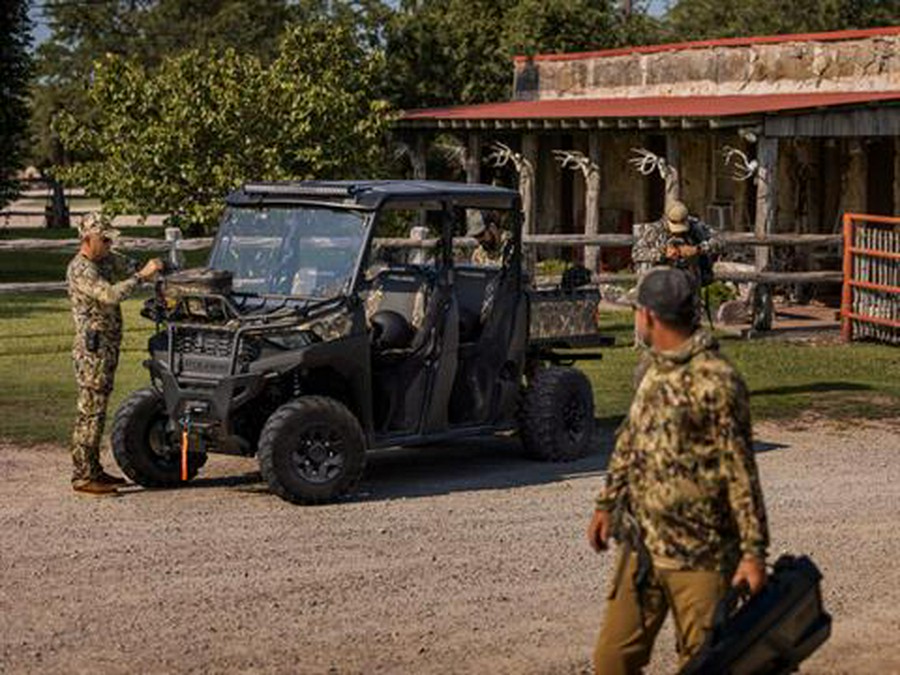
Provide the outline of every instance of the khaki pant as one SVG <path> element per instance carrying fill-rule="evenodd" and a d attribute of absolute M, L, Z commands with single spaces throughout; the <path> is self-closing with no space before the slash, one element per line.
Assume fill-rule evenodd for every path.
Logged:
<path fill-rule="evenodd" d="M 639 674 L 649 662 L 653 644 L 669 609 L 672 608 L 681 667 L 700 648 L 711 625 L 716 605 L 727 590 L 727 578 L 719 572 L 694 571 L 653 570 L 639 602 L 633 579 L 636 566 L 636 554 L 630 553 L 623 567 L 622 551 L 616 567 L 619 572 L 609 593 L 605 620 L 596 643 L 594 655 L 595 672 L 599 675 Z"/>

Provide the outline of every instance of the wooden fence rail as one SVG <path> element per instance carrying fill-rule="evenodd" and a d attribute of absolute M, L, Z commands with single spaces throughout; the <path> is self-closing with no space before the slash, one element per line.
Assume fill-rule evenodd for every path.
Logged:
<path fill-rule="evenodd" d="M 716 279 L 741 283 L 750 282 L 769 284 L 811 284 L 841 282 L 842 276 L 840 271 L 798 272 L 748 272 L 728 270 L 716 273 Z M 794 234 L 773 234 L 759 237 L 752 233 L 729 233 L 722 235 L 727 247 L 821 246 L 842 244 L 842 235 Z M 592 245 L 626 247 L 633 244 L 633 236 L 625 234 L 599 234 L 595 235 L 529 235 L 524 237 L 524 243 L 529 246 L 577 246 Z M 0 251 L 29 252 L 33 251 L 74 252 L 80 242 L 76 239 L 56 240 L 34 239 L 0 240 Z M 64 282 L 0 283 L 0 294 L 55 292 L 65 290 Z M 118 243 L 118 248 L 129 251 L 146 252 L 167 252 L 171 244 L 161 239 L 122 237 Z M 378 247 L 419 249 L 434 247 L 437 239 L 379 238 L 374 243 Z M 206 249 L 212 246 L 213 238 L 192 238 L 179 241 L 178 248 L 185 251 Z M 601 274 L 592 277 L 596 283 L 635 283 L 635 274 Z M 456 238 L 453 245 L 472 248 L 477 243 L 471 238 Z"/>
<path fill-rule="evenodd" d="M 756 247 L 841 245 L 843 235 L 819 234 L 772 234 L 759 237 L 752 233 L 727 233 L 721 236 L 728 247 L 751 246 Z M 526 235 L 522 242 L 528 246 L 579 246 L 592 245 L 622 247 L 632 246 L 634 239 L 631 234 L 600 234 L 596 235 Z M 43 239 L 17 239 L 13 240 L 0 240 L 0 251 L 58 251 L 63 252 L 76 250 L 79 244 L 78 239 L 51 240 Z M 146 252 L 161 252 L 169 250 L 169 244 L 163 239 L 122 237 L 117 244 L 119 249 Z M 430 248 L 436 245 L 438 239 L 388 238 L 374 239 L 375 246 L 390 248 Z M 182 250 L 201 250 L 212 246 L 213 238 L 192 238 L 179 240 L 178 248 Z M 454 245 L 474 247 L 476 243 L 475 239 L 462 237 L 454 239 Z"/>

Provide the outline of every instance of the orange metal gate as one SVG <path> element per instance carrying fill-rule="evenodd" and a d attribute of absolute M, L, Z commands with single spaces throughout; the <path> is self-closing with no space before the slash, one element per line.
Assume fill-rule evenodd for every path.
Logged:
<path fill-rule="evenodd" d="M 900 218 L 847 213 L 843 219 L 844 235 L 843 283 L 841 317 L 842 321 L 842 338 L 847 341 L 861 339 L 873 340 L 900 345 Z"/>

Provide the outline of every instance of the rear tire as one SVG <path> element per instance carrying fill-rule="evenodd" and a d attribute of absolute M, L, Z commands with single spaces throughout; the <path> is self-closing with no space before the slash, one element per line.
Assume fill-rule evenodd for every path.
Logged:
<path fill-rule="evenodd" d="M 538 369 L 525 392 L 520 421 L 520 428 L 524 447 L 528 455 L 539 460 L 560 462 L 571 461 L 589 455 L 593 441 L 594 411 L 592 387 L 587 377 L 578 369 L 563 367 L 549 367 Z"/>
<path fill-rule="evenodd" d="M 111 432 L 111 441 L 114 458 L 124 474 L 134 482 L 145 487 L 172 487 L 181 484 L 181 461 L 179 441 L 176 434 L 167 431 L 168 417 L 162 396 L 155 389 L 142 389 L 131 394 L 117 410 Z M 194 478 L 206 461 L 207 454 L 190 452 L 188 456 L 188 480 Z"/>
<path fill-rule="evenodd" d="M 307 396 L 282 405 L 270 416 L 261 433 L 258 450 L 261 472 L 271 491 L 289 502 L 300 504 L 314 504 L 333 500 L 355 490 L 365 466 L 365 436 L 357 419 L 345 405 L 333 399 L 320 396 Z"/>

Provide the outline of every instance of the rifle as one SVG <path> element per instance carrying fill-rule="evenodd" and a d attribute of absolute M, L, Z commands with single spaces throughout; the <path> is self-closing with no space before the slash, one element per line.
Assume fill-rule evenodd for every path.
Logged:
<path fill-rule="evenodd" d="M 616 585 L 617 589 L 631 552 L 635 553 L 637 557 L 637 566 L 633 577 L 634 586 L 638 593 L 639 604 L 643 613 L 643 605 L 641 601 L 642 592 L 648 584 L 652 570 L 652 558 L 643 539 L 643 534 L 639 523 L 631 510 L 630 502 L 627 495 L 622 495 L 617 501 L 612 514 L 612 535 L 623 548 L 619 566 L 616 572 Z"/>

